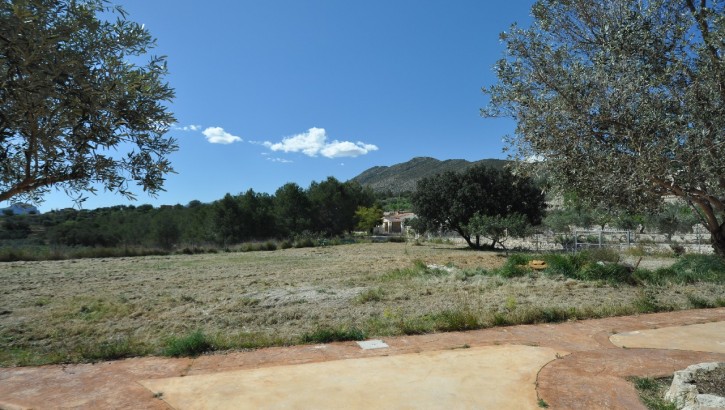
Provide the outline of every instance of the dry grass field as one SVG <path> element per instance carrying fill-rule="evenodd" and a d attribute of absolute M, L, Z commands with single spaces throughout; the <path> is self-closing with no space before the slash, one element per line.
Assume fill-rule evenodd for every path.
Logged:
<path fill-rule="evenodd" d="M 145 354 L 184 354 L 168 350 L 178 342 L 196 343 L 195 351 L 252 348 L 263 346 L 399 334 L 479 328 L 489 326 L 629 314 L 647 311 L 699 307 L 697 301 L 720 301 L 725 290 L 722 283 L 632 285 L 580 280 L 533 272 L 520 277 L 507 278 L 485 272 L 504 266 L 507 257 L 496 253 L 472 251 L 447 245 L 392 243 L 371 243 L 258 252 L 32 262 L 0 263 L 0 366 L 101 360 Z"/>

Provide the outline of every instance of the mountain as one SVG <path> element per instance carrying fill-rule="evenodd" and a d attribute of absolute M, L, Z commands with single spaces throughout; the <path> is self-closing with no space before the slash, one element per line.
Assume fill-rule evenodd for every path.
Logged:
<path fill-rule="evenodd" d="M 496 168 L 503 168 L 509 161 L 497 159 L 488 159 L 472 162 L 460 159 L 454 159 L 442 161 L 431 157 L 417 157 L 407 162 L 389 166 L 374 166 L 351 179 L 365 186 L 369 186 L 376 192 L 390 192 L 397 194 L 409 191 L 414 191 L 418 180 L 444 172 L 449 171 L 460 172 L 480 163 Z"/>
<path fill-rule="evenodd" d="M 21 203 L 14 203 L 9 207 L 0 209 L 0 215 L 18 215 L 35 214 L 39 214 L 39 210 L 34 206 L 29 204 Z"/>

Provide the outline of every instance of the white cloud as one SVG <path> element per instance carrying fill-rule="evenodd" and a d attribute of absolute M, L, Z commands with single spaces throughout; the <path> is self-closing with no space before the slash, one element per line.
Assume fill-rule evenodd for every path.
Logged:
<path fill-rule="evenodd" d="M 307 132 L 288 137 L 277 143 L 265 142 L 264 145 L 273 151 L 292 152 L 301 152 L 309 156 L 314 157 L 321 155 L 328 158 L 351 157 L 356 157 L 377 150 L 377 146 L 361 142 L 337 141 L 328 142 L 325 129 L 321 128 L 310 128 Z"/>
<path fill-rule="evenodd" d="M 193 125 L 183 126 L 182 127 L 176 126 L 174 128 L 175 130 L 184 131 L 197 131 L 201 130 L 201 126 L 199 125 L 195 125 L 191 124 Z"/>
<path fill-rule="evenodd" d="M 328 158 L 355 157 L 366 154 L 372 151 L 378 150 L 377 146 L 360 142 L 353 143 L 348 141 L 343 141 L 341 142 L 336 140 L 328 144 L 320 151 L 322 155 Z"/>
<path fill-rule="evenodd" d="M 275 143 L 266 142 L 265 145 L 273 151 L 292 152 L 301 152 L 306 155 L 314 157 L 324 148 L 327 137 L 324 129 L 320 128 L 310 128 L 308 132 L 285 138 L 281 142 Z"/>
<path fill-rule="evenodd" d="M 267 157 L 266 159 L 269 161 L 273 162 L 282 163 L 293 163 L 293 161 L 277 157 Z"/>
<path fill-rule="evenodd" d="M 202 133 L 206 138 L 208 142 L 215 144 L 230 144 L 234 142 L 239 142 L 244 141 L 239 137 L 231 134 L 227 132 L 221 127 L 207 127 Z"/>

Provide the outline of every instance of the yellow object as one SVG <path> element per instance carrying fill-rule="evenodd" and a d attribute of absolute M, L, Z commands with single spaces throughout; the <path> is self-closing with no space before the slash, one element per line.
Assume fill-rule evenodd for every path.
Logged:
<path fill-rule="evenodd" d="M 542 270 L 547 268 L 547 265 L 545 261 L 541 260 L 531 260 L 528 264 L 529 267 L 535 270 Z"/>

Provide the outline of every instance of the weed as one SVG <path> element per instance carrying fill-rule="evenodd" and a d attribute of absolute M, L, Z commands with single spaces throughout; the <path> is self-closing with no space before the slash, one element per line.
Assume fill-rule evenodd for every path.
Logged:
<path fill-rule="evenodd" d="M 589 264 L 577 274 L 584 280 L 600 280 L 612 283 L 622 283 L 635 284 L 634 280 L 628 269 L 624 266 L 612 263 L 607 263 L 600 261 Z"/>
<path fill-rule="evenodd" d="M 538 406 L 541 408 L 548 408 L 549 406 L 547 402 L 544 399 L 540 398 L 538 400 Z"/>
<path fill-rule="evenodd" d="M 510 312 L 515 310 L 517 305 L 516 298 L 512 296 L 510 296 L 506 298 L 505 307 L 505 309 Z"/>
<path fill-rule="evenodd" d="M 320 327 L 314 331 L 306 333 L 301 336 L 302 343 L 327 343 L 339 341 L 362 340 L 366 339 L 363 331 L 355 327 L 340 327 L 336 328 L 330 327 Z"/>
<path fill-rule="evenodd" d="M 146 349 L 141 345 L 132 341 L 129 337 L 124 337 L 102 342 L 99 344 L 92 347 L 88 347 L 81 349 L 81 355 L 84 359 L 92 361 L 116 360 L 124 358 L 142 355 L 146 353 Z"/>
<path fill-rule="evenodd" d="M 201 330 L 197 330 L 192 333 L 184 337 L 172 337 L 167 340 L 166 345 L 163 351 L 163 355 L 174 357 L 185 357 L 187 356 L 194 357 L 206 352 L 214 350 L 214 347 L 209 337 L 207 337 Z"/>
<path fill-rule="evenodd" d="M 646 290 L 640 292 L 637 298 L 633 301 L 633 305 L 635 309 L 638 313 L 652 313 L 666 311 L 670 311 L 673 309 L 669 306 L 663 305 L 658 302 L 654 293 L 650 290 Z"/>
<path fill-rule="evenodd" d="M 678 409 L 674 403 L 664 400 L 664 394 L 671 384 L 672 378 L 661 378 L 657 379 L 649 378 L 631 377 L 627 379 L 632 382 L 639 393 L 641 402 L 649 409 L 654 410 L 673 410 Z"/>
<path fill-rule="evenodd" d="M 717 304 L 712 302 L 705 298 L 692 294 L 688 294 L 687 297 L 688 301 L 693 308 L 701 309 L 706 308 L 713 308 L 717 307 Z"/>
<path fill-rule="evenodd" d="M 42 298 L 38 298 L 34 303 L 34 305 L 38 307 L 42 307 L 47 305 L 50 303 L 50 299 L 46 297 L 40 297 Z"/>
<path fill-rule="evenodd" d="M 385 293 L 382 288 L 373 288 L 365 290 L 356 297 L 356 301 L 361 304 L 372 302 L 378 302 L 384 299 Z"/>
<path fill-rule="evenodd" d="M 400 269 L 396 269 L 384 275 L 383 279 L 388 280 L 405 279 L 407 278 L 433 276 L 439 276 L 449 273 L 445 270 L 431 267 L 421 260 L 417 259 L 413 261 L 413 267 Z"/>
<path fill-rule="evenodd" d="M 465 309 L 447 310 L 442 312 L 434 316 L 433 319 L 435 323 L 435 330 L 446 331 L 462 331 L 478 329 L 482 327 L 478 317 L 470 309 L 464 308 Z"/>
<path fill-rule="evenodd" d="M 530 270 L 526 265 L 529 261 L 531 257 L 521 254 L 513 254 L 508 258 L 506 263 L 502 267 L 498 269 L 496 273 L 501 276 L 505 278 L 519 277 L 527 274 Z"/>

